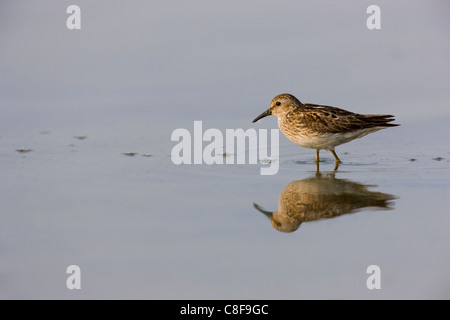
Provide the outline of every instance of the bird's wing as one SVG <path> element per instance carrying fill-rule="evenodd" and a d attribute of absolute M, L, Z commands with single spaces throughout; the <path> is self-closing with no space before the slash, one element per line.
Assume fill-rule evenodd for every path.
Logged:
<path fill-rule="evenodd" d="M 346 110 L 334 107 L 311 104 L 303 104 L 301 112 L 302 115 L 299 119 L 303 125 L 315 131 L 323 133 L 328 133 L 347 132 L 367 128 L 372 126 L 362 119 L 361 115 L 347 111 Z"/>

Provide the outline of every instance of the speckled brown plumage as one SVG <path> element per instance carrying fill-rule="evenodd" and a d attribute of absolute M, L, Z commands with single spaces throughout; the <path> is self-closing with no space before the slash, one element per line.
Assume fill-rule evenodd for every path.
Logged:
<path fill-rule="evenodd" d="M 334 150 L 336 146 L 364 136 L 368 134 L 385 128 L 397 126 L 399 125 L 390 123 L 395 120 L 393 115 L 367 115 L 355 113 L 335 107 L 313 104 L 303 104 L 297 98 L 290 94 L 282 94 L 273 98 L 269 109 L 253 120 L 253 123 L 264 117 L 270 115 L 277 115 L 279 128 L 288 139 L 303 147 L 316 149 L 316 161 L 319 162 L 319 150 L 324 149 L 332 152 L 338 164 L 340 161 Z"/>

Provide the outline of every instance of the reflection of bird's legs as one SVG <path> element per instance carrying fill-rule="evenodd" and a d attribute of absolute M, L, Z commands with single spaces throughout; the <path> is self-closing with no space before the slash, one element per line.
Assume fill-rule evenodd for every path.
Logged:
<path fill-rule="evenodd" d="M 340 162 L 336 162 L 335 169 L 334 167 L 334 172 L 336 172 L 338 170 Z"/>
<path fill-rule="evenodd" d="M 315 178 L 320 179 L 322 176 L 322 174 L 319 169 L 319 165 L 317 162 L 317 170 L 315 174 Z"/>

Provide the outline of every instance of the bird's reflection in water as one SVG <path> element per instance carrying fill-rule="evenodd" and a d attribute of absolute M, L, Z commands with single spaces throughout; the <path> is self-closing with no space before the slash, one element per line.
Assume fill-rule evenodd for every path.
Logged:
<path fill-rule="evenodd" d="M 266 211 L 254 202 L 254 207 L 265 215 L 270 218 L 273 227 L 282 232 L 292 232 L 298 229 L 303 222 L 306 222 L 337 217 L 349 213 L 354 213 L 365 208 L 389 210 L 393 209 L 393 200 L 396 198 L 392 195 L 379 192 L 368 191 L 368 187 L 376 187 L 372 185 L 365 185 L 347 180 L 343 179 L 336 179 L 334 173 L 323 174 L 318 172 L 315 176 L 301 180 L 293 181 L 286 186 L 279 199 L 278 210 L 274 212 Z"/>

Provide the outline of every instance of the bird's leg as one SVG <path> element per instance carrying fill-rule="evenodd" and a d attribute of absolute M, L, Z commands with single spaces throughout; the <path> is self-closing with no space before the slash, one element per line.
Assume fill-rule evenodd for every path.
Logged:
<path fill-rule="evenodd" d="M 316 163 L 319 163 L 320 159 L 319 161 L 319 149 L 316 149 L 316 160 L 315 158 Z"/>
<path fill-rule="evenodd" d="M 330 151 L 333 155 L 336 161 L 336 165 L 337 164 L 341 163 L 341 161 L 335 152 L 334 148 L 333 150 L 332 148 Z"/>

